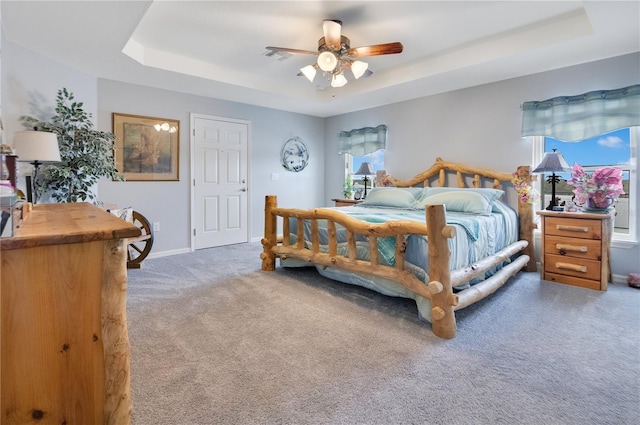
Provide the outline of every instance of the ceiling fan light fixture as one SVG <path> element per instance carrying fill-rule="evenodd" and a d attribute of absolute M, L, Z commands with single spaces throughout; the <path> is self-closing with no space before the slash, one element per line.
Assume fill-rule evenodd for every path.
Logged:
<path fill-rule="evenodd" d="M 354 75 L 355 78 L 358 79 L 365 73 L 368 68 L 368 63 L 361 61 L 354 61 L 351 65 L 351 70 Z"/>
<path fill-rule="evenodd" d="M 312 65 L 308 65 L 300 69 L 300 70 L 304 75 L 311 83 L 314 79 L 317 71 L 316 70 L 316 66 Z"/>
<path fill-rule="evenodd" d="M 320 53 L 317 60 L 317 63 L 320 68 L 321 69 L 326 72 L 330 72 L 334 70 L 338 62 L 338 60 L 334 53 L 329 51 L 325 51 Z"/>
<path fill-rule="evenodd" d="M 365 57 L 397 54 L 403 52 L 403 45 L 399 42 L 395 42 L 352 48 L 350 39 L 342 34 L 342 21 L 334 19 L 324 19 L 323 24 L 323 36 L 318 39 L 317 51 L 304 50 L 291 48 L 268 46 L 266 56 L 295 54 L 312 55 L 316 58 L 316 62 L 299 69 L 297 76 L 305 76 L 311 83 L 315 79 L 318 69 L 322 70 L 322 79 L 329 79 L 331 87 L 341 87 L 347 84 L 347 80 L 344 74 L 344 70 L 349 71 L 349 75 L 358 79 L 371 76 L 372 73 L 367 62 L 357 60 Z"/>
<path fill-rule="evenodd" d="M 340 74 L 334 74 L 332 78 L 331 85 L 333 87 L 337 88 L 342 87 L 347 84 L 347 80 L 343 73 L 338 73 Z"/>

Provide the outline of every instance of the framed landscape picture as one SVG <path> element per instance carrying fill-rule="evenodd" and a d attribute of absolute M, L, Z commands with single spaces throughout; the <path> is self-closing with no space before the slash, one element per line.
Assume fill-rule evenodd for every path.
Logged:
<path fill-rule="evenodd" d="M 179 120 L 125 114 L 113 113 L 113 132 L 116 137 L 115 146 L 115 158 L 118 170 L 124 175 L 127 181 L 179 181 Z"/>

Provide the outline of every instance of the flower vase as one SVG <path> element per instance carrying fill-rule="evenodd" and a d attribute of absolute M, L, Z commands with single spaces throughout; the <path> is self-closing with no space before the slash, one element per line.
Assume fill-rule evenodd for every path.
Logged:
<path fill-rule="evenodd" d="M 606 197 L 603 202 L 597 203 L 593 198 L 589 197 L 583 211 L 589 212 L 600 213 L 605 213 L 609 211 L 609 209 L 614 202 L 614 200 L 610 197 Z"/>

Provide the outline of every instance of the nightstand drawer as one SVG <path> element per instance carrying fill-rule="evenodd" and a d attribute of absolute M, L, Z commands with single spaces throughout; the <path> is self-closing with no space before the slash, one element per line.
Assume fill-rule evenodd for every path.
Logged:
<path fill-rule="evenodd" d="M 601 290 L 601 284 L 599 280 L 592 280 L 586 279 L 570 276 L 551 273 L 544 273 L 544 280 L 576 286 L 596 290 Z"/>
<path fill-rule="evenodd" d="M 573 258 L 565 256 L 549 254 L 544 255 L 545 272 L 554 273 L 565 275 L 578 277 L 586 279 L 599 281 L 601 277 L 601 262 L 594 260 Z"/>
<path fill-rule="evenodd" d="M 551 217 L 547 217 L 544 227 L 545 235 L 553 235 L 570 237 L 574 238 L 591 239 L 601 240 L 601 233 L 602 221 L 594 219 L 582 219 Z"/>
<path fill-rule="evenodd" d="M 573 238 L 549 235 L 545 237 L 545 254 L 556 254 L 562 256 L 580 258 L 584 258 L 596 260 L 601 260 L 601 241 L 597 240 Z"/>

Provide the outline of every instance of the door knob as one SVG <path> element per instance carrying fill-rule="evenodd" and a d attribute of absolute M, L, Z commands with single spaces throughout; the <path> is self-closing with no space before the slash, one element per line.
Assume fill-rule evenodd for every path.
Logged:
<path fill-rule="evenodd" d="M 248 190 L 246 188 L 242 188 L 240 189 L 242 192 L 246 192 Z"/>

